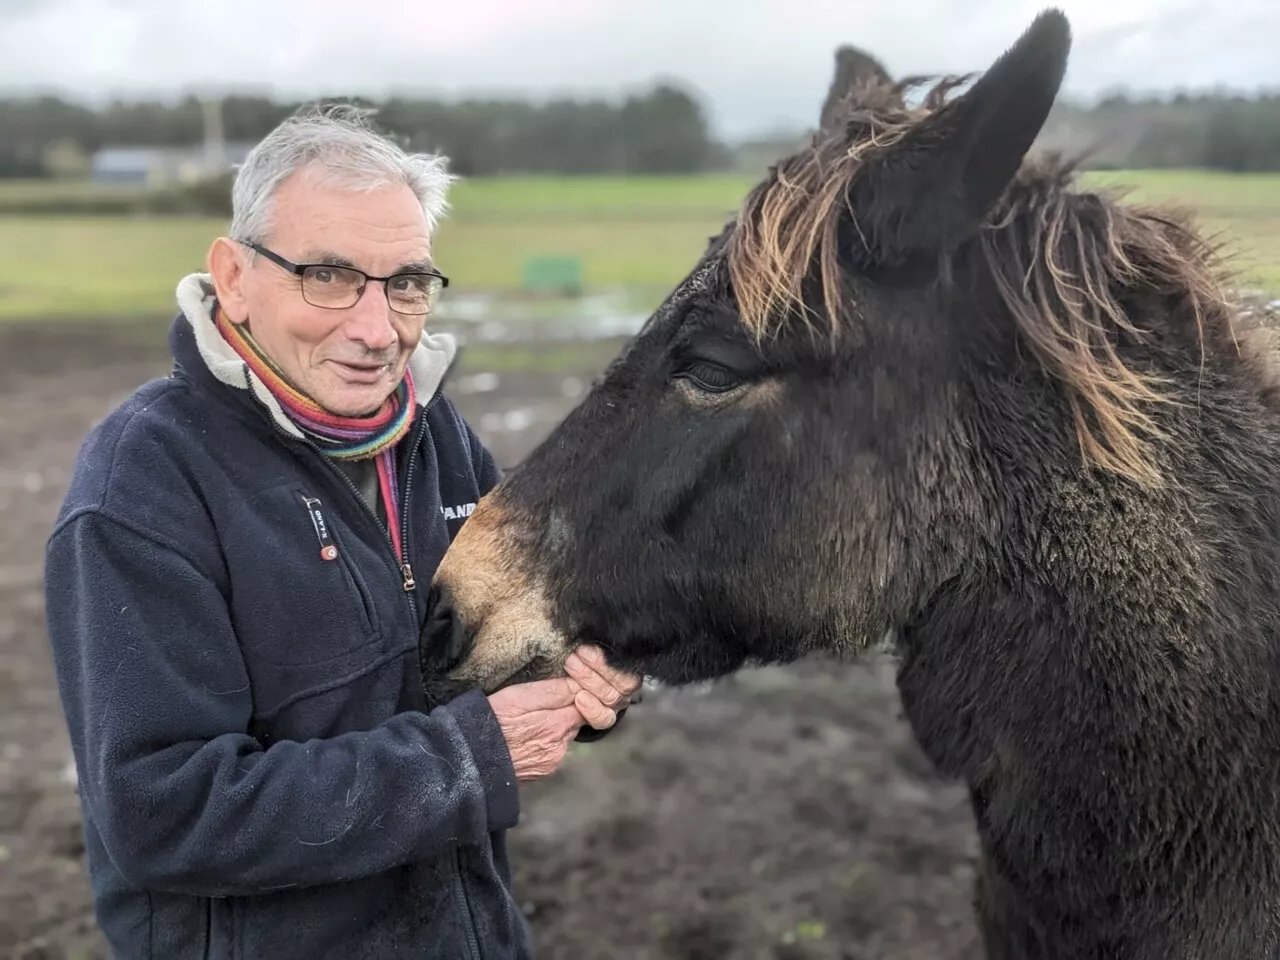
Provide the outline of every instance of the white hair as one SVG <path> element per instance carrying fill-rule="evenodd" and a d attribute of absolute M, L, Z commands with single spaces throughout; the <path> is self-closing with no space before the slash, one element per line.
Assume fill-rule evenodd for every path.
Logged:
<path fill-rule="evenodd" d="M 444 156 L 407 152 L 368 123 L 373 111 L 346 104 L 305 107 L 286 119 L 254 146 L 238 169 L 232 188 L 231 237 L 262 243 L 271 227 L 272 201 L 280 185 L 293 174 L 304 171 L 310 177 L 338 189 L 369 190 L 391 185 L 410 186 L 422 207 L 429 230 L 433 230 L 447 208 L 446 191 L 455 178 L 447 172 Z"/>

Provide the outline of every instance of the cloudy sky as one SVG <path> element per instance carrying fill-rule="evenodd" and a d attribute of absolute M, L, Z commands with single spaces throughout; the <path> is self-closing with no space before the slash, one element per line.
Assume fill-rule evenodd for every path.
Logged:
<path fill-rule="evenodd" d="M 483 0 L 0 0 L 0 93 L 46 89 L 93 101 L 112 95 L 174 95 L 192 89 L 249 89 L 284 96 L 402 92 L 452 96 L 462 92 L 534 95 L 581 92 L 611 95 L 664 78 L 677 78 L 700 96 L 718 133 L 731 137 L 810 123 L 825 92 L 834 45 L 852 41 L 879 56 L 894 74 L 980 70 L 1014 39 L 1046 0 Z M 1280 87 L 1280 3 L 1275 0 L 1060 0 L 1074 27 L 1075 42 L 1066 91 L 1082 98 L 1121 86 L 1139 90 L 1222 86 L 1251 90 Z"/>

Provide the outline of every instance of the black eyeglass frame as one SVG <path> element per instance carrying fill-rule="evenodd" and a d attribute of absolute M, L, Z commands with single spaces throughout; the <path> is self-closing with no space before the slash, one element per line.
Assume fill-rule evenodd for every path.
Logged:
<path fill-rule="evenodd" d="M 385 284 L 398 277 L 432 277 L 440 281 L 442 290 L 450 286 L 448 277 L 437 271 L 403 271 L 385 277 L 372 275 L 358 268 L 343 264 L 325 263 L 296 263 L 258 243 L 246 240 L 237 240 L 241 244 L 258 253 L 300 279 L 300 291 L 306 300 L 302 282 L 307 270 L 319 268 L 334 270 L 344 270 L 363 276 L 365 280 L 358 289 L 355 300 L 349 305 L 342 307 L 306 302 L 322 309 L 349 309 L 362 297 L 369 281 L 379 281 Z M 430 306 L 420 314 L 404 314 L 407 315 L 424 315 L 430 312 Z M 392 305 L 391 309 L 398 313 L 406 313 Z M 392 301 L 388 295 L 388 305 Z"/>

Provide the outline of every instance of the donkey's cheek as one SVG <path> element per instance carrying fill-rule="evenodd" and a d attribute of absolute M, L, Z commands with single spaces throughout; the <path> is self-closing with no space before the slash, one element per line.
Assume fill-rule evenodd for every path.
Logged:
<path fill-rule="evenodd" d="M 466 654 L 446 672 L 447 678 L 492 692 L 517 676 L 521 681 L 563 674 L 563 663 L 570 650 L 568 639 L 552 624 L 549 596 L 543 571 L 528 544 L 535 540 L 520 528 L 518 518 L 493 494 L 482 501 L 464 525 L 436 571 L 432 584 L 448 609 L 441 614 L 464 639 L 458 645 Z"/>

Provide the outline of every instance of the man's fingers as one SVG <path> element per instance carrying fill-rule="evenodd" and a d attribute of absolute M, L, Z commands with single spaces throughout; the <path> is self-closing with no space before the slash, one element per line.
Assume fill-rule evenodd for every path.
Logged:
<path fill-rule="evenodd" d="M 629 695 L 639 689 L 643 681 L 643 676 L 626 673 L 608 666 L 602 650 L 597 647 L 582 644 L 576 651 L 582 660 L 600 675 L 613 687 L 625 696 Z"/>
<path fill-rule="evenodd" d="M 573 704 L 553 710 L 550 715 L 553 728 L 561 731 L 561 735 L 567 738 L 576 733 L 584 723 L 584 717 L 575 700 Z"/>
<path fill-rule="evenodd" d="M 584 689 L 578 693 L 575 699 L 575 707 L 590 726 L 598 730 L 606 729 L 612 726 L 616 721 L 616 715 L 614 711 L 600 701 L 595 695 Z"/>
<path fill-rule="evenodd" d="M 570 677 L 580 682 L 581 686 L 609 708 L 620 706 L 625 699 L 625 694 L 617 689 L 603 676 L 587 663 L 576 653 L 571 653 L 565 661 L 565 668 Z"/>
<path fill-rule="evenodd" d="M 582 689 L 581 683 L 572 677 L 566 676 L 515 684 L 497 692 L 492 696 L 507 699 L 525 712 L 540 710 L 554 710 L 562 708 L 572 708 L 576 694 Z"/>
<path fill-rule="evenodd" d="M 615 709 L 625 704 L 629 695 L 639 688 L 642 678 L 614 670 L 606 665 L 602 653 L 596 648 L 582 645 L 566 659 L 565 670 L 606 705 Z"/>

